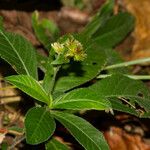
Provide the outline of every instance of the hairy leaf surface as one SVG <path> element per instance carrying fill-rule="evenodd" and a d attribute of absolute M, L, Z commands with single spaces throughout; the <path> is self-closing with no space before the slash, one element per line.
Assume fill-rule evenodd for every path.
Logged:
<path fill-rule="evenodd" d="M 45 47 L 48 51 L 50 50 L 51 46 L 51 42 L 52 42 L 56 41 L 59 36 L 60 32 L 57 26 L 53 21 L 46 19 L 39 20 L 39 15 L 37 11 L 35 11 L 32 15 L 32 25 L 36 35 L 39 40 Z"/>
<path fill-rule="evenodd" d="M 27 112 L 25 120 L 25 130 L 27 143 L 34 145 L 37 144 L 41 143 L 49 139 L 54 132 L 55 128 L 56 127 L 55 122 L 49 111 L 45 110 L 47 109 L 43 107 L 33 107 Z"/>
<path fill-rule="evenodd" d="M 87 25 L 84 29 L 82 33 L 85 37 L 86 38 L 91 38 L 97 31 L 110 17 L 113 13 L 114 4 L 114 0 L 107 0 L 105 4 L 102 6 L 98 12 L 93 18 Z"/>
<path fill-rule="evenodd" d="M 39 82 L 35 80 L 35 79 L 30 76 L 24 75 L 14 75 L 12 76 L 6 77 L 6 80 L 14 85 L 18 88 L 32 97 L 42 102 L 49 104 L 49 97 L 46 93 L 43 88 L 39 83 Z"/>
<path fill-rule="evenodd" d="M 82 62 L 72 62 L 68 65 L 64 66 L 60 71 L 58 75 L 58 81 L 57 79 L 55 90 L 60 91 L 65 91 L 80 85 L 92 79 L 97 76 L 101 69 L 103 68 L 107 61 L 106 55 L 104 50 L 99 45 L 95 44 L 96 45 L 92 45 L 86 48 L 85 50 L 87 54 L 87 58 Z M 84 42 L 83 45 L 85 45 Z"/>
<path fill-rule="evenodd" d="M 116 46 L 119 42 L 123 40 L 129 32 L 131 32 L 134 26 L 134 22 L 135 20 L 133 16 L 131 16 L 131 14 L 124 12 L 126 13 L 120 13 L 117 15 L 113 16 L 100 28 L 99 29 L 93 36 L 93 42 L 98 42 L 99 44 L 100 45 L 104 47 L 112 47 Z"/>
<path fill-rule="evenodd" d="M 85 120 L 81 118 L 74 115 L 65 113 L 57 112 L 53 112 L 54 118 L 56 118 L 59 122 L 63 124 L 74 137 L 85 149 L 86 150 L 109 150 L 109 148 L 101 132 L 99 131 L 95 128 L 89 123 Z"/>
<path fill-rule="evenodd" d="M 92 91 L 98 91 L 100 96 L 105 97 L 105 99 L 115 98 L 116 102 L 120 100 L 121 101 L 125 103 L 131 107 L 134 108 L 135 103 L 139 104 L 139 105 L 145 109 L 145 111 L 150 111 L 150 92 L 148 88 L 140 81 L 134 80 L 127 77 L 123 75 L 119 74 L 115 74 L 102 80 L 97 82 L 97 83 L 90 87 Z M 118 107 L 117 104 L 116 107 Z M 112 104 L 113 106 L 113 101 Z"/>
<path fill-rule="evenodd" d="M 60 98 L 55 100 L 53 104 L 54 109 L 55 108 L 66 109 L 81 110 L 85 109 L 87 110 L 89 109 L 102 110 L 111 108 L 111 106 L 110 102 L 106 100 L 101 97 L 100 97 L 98 92 L 91 91 L 89 88 L 84 88 L 86 89 L 80 89 L 72 91 L 66 94 Z"/>
<path fill-rule="evenodd" d="M 70 148 L 66 145 L 59 141 L 54 138 L 52 138 L 49 142 L 48 140 L 48 144 L 47 142 L 45 146 L 46 150 L 70 150 Z"/>
<path fill-rule="evenodd" d="M 24 74 L 32 76 L 33 78 L 37 79 L 37 63 L 35 50 L 31 44 L 26 39 L 19 35 L 2 31 L 1 29 L 0 31 L 0 57 L 1 57 L 6 61 L 20 74 Z"/>

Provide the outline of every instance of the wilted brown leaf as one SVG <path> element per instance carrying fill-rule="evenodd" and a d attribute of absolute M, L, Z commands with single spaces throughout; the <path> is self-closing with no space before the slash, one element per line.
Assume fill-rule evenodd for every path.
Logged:
<path fill-rule="evenodd" d="M 143 141 L 142 137 L 139 135 L 134 135 L 126 133 L 125 131 L 120 128 L 116 127 L 110 127 L 112 128 L 108 131 L 104 133 L 105 137 L 106 138 L 111 150 L 150 150 L 150 145 Z"/>
<path fill-rule="evenodd" d="M 131 59 L 135 59 L 139 58 L 150 57 L 150 7 L 149 9 L 150 4 L 150 0 L 124 0 L 125 6 L 129 12 L 130 12 L 135 16 L 136 20 L 136 25 L 134 33 L 135 43 L 133 47 L 132 56 L 131 54 Z"/>

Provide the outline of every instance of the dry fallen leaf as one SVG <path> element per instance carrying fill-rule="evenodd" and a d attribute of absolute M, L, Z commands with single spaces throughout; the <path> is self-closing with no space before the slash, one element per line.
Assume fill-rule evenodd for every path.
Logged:
<path fill-rule="evenodd" d="M 111 127 L 111 129 L 110 130 L 105 132 L 104 134 L 107 141 L 109 145 L 111 150 L 150 150 L 150 145 L 143 141 L 142 137 L 140 135 L 134 134 L 129 134 L 125 132 L 125 131 L 120 128 L 116 127 Z"/>
<path fill-rule="evenodd" d="M 135 43 L 133 47 L 131 58 L 131 59 L 135 59 L 147 57 L 150 57 L 150 7 L 149 9 L 150 4 L 150 0 L 124 0 L 125 6 L 129 12 L 130 12 L 135 16 L 136 20 L 136 25 L 134 33 Z"/>
<path fill-rule="evenodd" d="M 5 137 L 5 134 L 0 134 L 0 143 L 1 145 Z"/>

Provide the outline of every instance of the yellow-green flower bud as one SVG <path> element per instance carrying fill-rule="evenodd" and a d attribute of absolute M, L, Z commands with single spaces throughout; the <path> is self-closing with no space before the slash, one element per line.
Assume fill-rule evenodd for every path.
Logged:
<path fill-rule="evenodd" d="M 70 60 L 70 58 L 72 58 L 76 61 L 83 61 L 86 57 L 87 56 L 85 52 L 81 43 L 72 36 L 69 36 L 67 39 L 67 40 L 59 42 L 56 42 L 52 44 L 51 45 L 55 52 L 59 55 L 59 60 L 61 57 L 61 61 L 64 62 L 69 62 Z M 64 58 L 64 61 L 62 61 L 62 58 Z"/>
<path fill-rule="evenodd" d="M 77 61 L 82 61 L 88 56 L 83 52 L 81 52 L 79 53 L 74 56 L 74 60 Z"/>
<path fill-rule="evenodd" d="M 64 52 L 64 47 L 65 49 L 64 45 L 65 44 L 63 44 L 56 42 L 50 45 L 52 46 L 52 47 L 57 54 L 60 54 Z"/>
<path fill-rule="evenodd" d="M 75 61 L 82 61 L 86 58 L 87 54 L 86 56 L 84 49 L 83 51 L 83 47 L 81 43 L 72 36 L 71 37 L 71 38 L 66 41 L 66 44 L 65 44 L 68 49 L 68 50 L 65 56 L 68 58 L 68 57 L 72 57 Z"/>

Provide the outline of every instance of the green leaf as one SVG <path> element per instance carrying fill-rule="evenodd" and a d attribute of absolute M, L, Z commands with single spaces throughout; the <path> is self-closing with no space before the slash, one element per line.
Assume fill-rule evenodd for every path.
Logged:
<path fill-rule="evenodd" d="M 64 113 L 58 112 L 53 112 L 54 118 L 55 118 L 61 123 L 65 126 L 74 137 L 85 149 L 86 150 L 109 150 L 109 148 L 101 132 L 99 131 L 95 128 L 89 123 L 85 120 L 79 117 L 75 116 L 71 114 Z"/>
<path fill-rule="evenodd" d="M 98 91 L 100 96 L 103 97 L 105 97 L 107 99 L 112 98 L 116 98 L 116 102 L 117 100 L 119 101 L 120 99 L 123 103 L 124 102 L 133 108 L 135 104 L 136 103 L 137 103 L 142 107 L 146 110 L 144 111 L 150 111 L 150 92 L 148 88 L 140 81 L 134 80 L 127 77 L 123 75 L 119 74 L 115 74 L 113 75 L 95 83 L 94 85 L 89 88 L 94 91 Z"/>
<path fill-rule="evenodd" d="M 85 6 L 85 2 L 82 0 L 61 0 L 61 2 L 64 6 L 65 7 L 75 7 L 81 9 L 83 9 Z"/>
<path fill-rule="evenodd" d="M 104 47 L 113 47 L 115 46 L 125 38 L 129 32 L 131 32 L 134 26 L 134 24 L 135 20 L 133 16 L 132 16 L 128 13 L 120 13 L 117 15 L 113 16 L 100 28 L 99 29 L 93 36 L 93 42 L 98 42 L 99 44 L 100 45 Z"/>
<path fill-rule="evenodd" d="M 3 30 L 4 29 L 3 24 L 3 17 L 0 16 L 0 30 Z"/>
<path fill-rule="evenodd" d="M 125 62 L 123 60 L 119 55 L 119 53 L 113 49 L 109 48 L 106 48 L 104 49 L 108 60 L 107 62 L 107 66 L 115 64 Z M 127 68 L 128 67 L 119 67 L 121 68 L 117 68 L 108 70 L 109 75 L 110 74 L 119 73 L 125 74 L 129 74 L 129 72 Z"/>
<path fill-rule="evenodd" d="M 47 70 L 44 77 L 42 87 L 43 85 L 43 87 L 47 93 L 50 92 L 51 86 L 52 88 L 52 83 L 53 75 L 54 71 L 53 68 L 50 63 L 46 64 L 50 66 L 47 66 Z"/>
<path fill-rule="evenodd" d="M 13 132 L 17 132 L 21 134 L 25 133 L 24 132 L 24 128 L 22 128 L 15 126 L 11 126 L 13 127 L 9 127 L 8 130 L 10 131 L 11 130 Z"/>
<path fill-rule="evenodd" d="M 76 7 L 80 9 L 82 9 L 86 7 L 85 2 L 82 0 L 76 0 L 74 1 L 75 7 Z"/>
<path fill-rule="evenodd" d="M 113 13 L 114 1 L 115 0 L 107 0 L 105 4 L 101 7 L 97 14 L 93 17 L 92 21 L 89 22 L 83 31 L 82 34 L 86 36 L 84 37 L 89 37 L 89 38 L 93 36 L 93 34 L 95 34 L 100 27 L 108 20 Z"/>
<path fill-rule="evenodd" d="M 70 148 L 66 145 L 60 142 L 54 138 L 52 138 L 49 142 L 48 140 L 48 144 L 47 142 L 45 146 L 46 150 L 70 150 Z"/>
<path fill-rule="evenodd" d="M 99 46 L 100 45 L 94 44 L 96 45 L 92 45 L 86 48 L 87 58 L 82 62 L 71 62 L 68 66 L 68 64 L 63 66 L 63 68 L 59 71 L 58 75 L 58 79 L 56 82 L 55 90 L 58 91 L 65 91 L 80 85 L 92 79 L 98 75 L 101 69 L 103 69 L 103 68 L 107 61 L 106 55 L 104 49 Z M 84 42 L 83 44 L 85 45 Z"/>
<path fill-rule="evenodd" d="M 40 42 L 44 45 L 47 50 L 50 50 L 51 46 L 50 44 L 52 44 L 50 43 L 56 41 L 59 36 L 60 36 L 60 32 L 58 27 L 57 26 L 53 21 L 46 19 L 39 20 L 39 15 L 37 11 L 35 11 L 32 15 L 32 25 L 36 35 Z"/>
<path fill-rule="evenodd" d="M 45 109 L 47 108 L 41 107 L 33 107 L 35 108 L 31 108 L 27 113 L 25 119 L 25 130 L 27 143 L 34 145 L 44 142 L 50 138 L 54 132 L 56 127 L 55 122 L 53 118 L 48 110 Z"/>
<path fill-rule="evenodd" d="M 38 67 L 45 73 L 47 69 L 48 57 L 42 55 L 38 53 L 37 54 Z"/>
<path fill-rule="evenodd" d="M 139 117 L 144 118 L 150 118 L 150 112 L 146 112 L 144 113 Z"/>
<path fill-rule="evenodd" d="M 8 150 L 8 144 L 5 142 L 2 143 L 0 148 L 2 149 L 0 150 Z"/>
<path fill-rule="evenodd" d="M 4 78 L 9 82 L 16 86 L 18 88 L 32 97 L 36 99 L 49 105 L 50 102 L 49 97 L 42 87 L 39 83 L 39 82 L 35 80 L 35 79 L 30 76 L 24 75 L 15 75 L 11 76 Z"/>
<path fill-rule="evenodd" d="M 112 97 L 114 98 L 110 97 L 112 98 L 108 98 L 111 103 L 112 109 L 119 111 L 128 113 L 139 117 L 139 112 L 135 109 L 131 107 L 129 107 L 129 106 L 124 104 L 116 98 Z"/>
<path fill-rule="evenodd" d="M 37 63 L 35 50 L 31 44 L 25 39 L 19 35 L 2 31 L 1 29 L 0 31 L 0 57 L 1 57 L 6 61 L 20 74 L 24 74 L 29 75 L 36 79 L 37 79 Z"/>
<path fill-rule="evenodd" d="M 98 110 L 103 110 L 111 108 L 111 106 L 110 102 L 106 100 L 99 96 L 99 92 L 94 92 L 92 91 L 88 88 L 83 88 L 85 89 L 80 89 L 72 91 L 66 94 L 62 97 L 57 99 L 53 102 L 53 108 L 65 109 L 82 110 L 84 109 L 89 110 L 93 109 Z"/>

